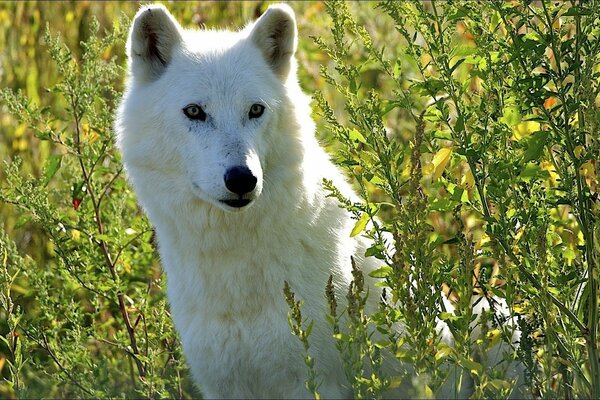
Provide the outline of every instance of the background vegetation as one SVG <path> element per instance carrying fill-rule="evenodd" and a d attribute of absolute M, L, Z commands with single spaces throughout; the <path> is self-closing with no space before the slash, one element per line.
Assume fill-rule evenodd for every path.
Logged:
<path fill-rule="evenodd" d="M 447 378 L 443 365 L 457 370 L 456 379 L 473 379 L 476 396 L 506 397 L 515 383 L 503 373 L 510 360 L 519 359 L 526 367 L 530 394 L 543 397 L 600 397 L 598 346 L 599 175 L 600 5 L 595 2 L 387 2 L 377 3 L 294 3 L 300 30 L 300 79 L 307 92 L 315 93 L 315 115 L 320 136 L 355 180 L 365 202 L 351 205 L 324 182 L 357 219 L 353 234 L 368 234 L 375 242 L 367 254 L 382 259 L 382 268 L 375 273 L 395 306 L 384 306 L 372 316 L 363 312 L 364 295 L 359 274 L 348 295 L 348 320 L 342 320 L 331 295 L 331 323 L 356 397 L 374 397 L 410 378 L 380 372 L 381 352 L 388 351 L 415 369 L 413 395 L 431 396 Z M 1 397 L 186 397 L 195 396 L 165 304 L 162 276 L 154 250 L 152 232 L 123 176 L 119 154 L 114 150 L 111 128 L 113 111 L 123 87 L 125 31 L 139 4 L 110 2 L 44 3 L 0 3 L 0 155 L 6 163 L 0 171 L 0 372 Z M 198 2 L 167 5 L 184 26 L 237 27 L 258 16 L 267 6 L 261 2 Z M 511 345 L 511 325 L 485 314 L 477 335 L 469 305 L 472 292 L 505 299 L 522 332 L 520 348 Z M 473 351 L 489 349 L 501 341 L 507 344 L 498 364 L 489 369 Z M 441 342 L 435 328 L 438 318 L 447 321 L 457 344 L 453 349 Z M 292 312 L 292 330 L 310 347 L 309 322 Z M 387 252 L 381 238 L 385 230 L 395 237 L 395 255 Z M 456 303 L 456 315 L 447 313 L 439 295 L 443 291 Z M 307 386 L 318 395 L 318 375 L 307 373 Z M 367 222 L 377 215 L 380 222 L 365 233 Z M 403 335 L 390 328 L 399 322 L 406 327 Z"/>

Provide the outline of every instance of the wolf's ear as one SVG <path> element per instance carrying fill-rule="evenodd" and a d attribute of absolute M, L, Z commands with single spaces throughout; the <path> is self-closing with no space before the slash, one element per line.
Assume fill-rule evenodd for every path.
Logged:
<path fill-rule="evenodd" d="M 286 78 L 290 71 L 293 56 L 296 50 L 297 42 L 297 32 L 295 16 L 293 10 L 289 6 L 282 4 L 271 5 L 266 11 L 255 23 L 252 29 L 249 37 L 261 51 L 265 59 L 275 73 L 282 79 Z"/>
<path fill-rule="evenodd" d="M 157 79 L 164 71 L 171 61 L 173 48 L 182 42 L 181 27 L 163 5 L 153 5 L 141 8 L 135 16 L 129 36 L 128 43 L 128 52 L 131 74 L 141 81 L 151 81 Z"/>

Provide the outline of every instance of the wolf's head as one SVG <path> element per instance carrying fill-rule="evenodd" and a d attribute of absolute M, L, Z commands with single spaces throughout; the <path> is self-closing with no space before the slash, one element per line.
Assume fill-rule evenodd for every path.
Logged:
<path fill-rule="evenodd" d="M 192 196 L 226 211 L 244 210 L 262 194 L 264 184 L 263 175 L 268 154 L 273 151 L 273 144 L 286 117 L 285 97 L 287 81 L 296 81 L 294 55 L 297 43 L 297 32 L 294 14 L 290 7 L 283 5 L 270 6 L 257 21 L 239 32 L 202 30 L 198 31 L 183 30 L 164 6 L 155 5 L 141 8 L 133 21 L 128 41 L 129 77 L 127 90 L 117 120 L 118 141 L 129 173 L 136 187 L 136 181 L 144 180 L 147 188 L 153 179 L 163 185 L 156 190 L 172 190 L 174 195 Z M 173 180 L 165 187 L 165 179 Z"/>

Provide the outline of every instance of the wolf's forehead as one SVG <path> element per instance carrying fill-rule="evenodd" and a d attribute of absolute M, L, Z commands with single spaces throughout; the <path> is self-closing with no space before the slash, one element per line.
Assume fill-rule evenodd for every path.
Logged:
<path fill-rule="evenodd" d="M 183 30 L 182 36 L 185 47 L 192 51 L 196 51 L 204 49 L 215 48 L 226 45 L 230 46 L 235 42 L 236 38 L 235 32 L 212 30 Z"/>
<path fill-rule="evenodd" d="M 260 67 L 260 64 L 244 57 L 233 54 L 214 54 L 207 57 L 205 53 L 203 57 L 195 57 L 191 60 L 183 60 L 179 67 L 174 69 L 179 77 L 179 81 L 185 81 L 186 85 L 190 85 L 190 89 L 200 89 L 207 91 L 225 93 L 232 92 L 239 95 L 244 91 L 255 92 L 259 92 L 268 91 L 270 86 L 269 81 L 271 80 L 267 69 Z"/>
<path fill-rule="evenodd" d="M 194 35 L 186 38 L 185 49 L 176 63 L 179 65 L 172 69 L 177 71 L 179 78 L 185 77 L 184 81 L 189 85 L 189 89 L 223 95 L 230 94 L 238 98 L 246 94 L 251 97 L 272 95 L 271 90 L 275 90 L 278 82 L 274 77 L 258 49 L 240 33 L 227 32 L 222 41 L 217 40 L 223 32 L 209 32 L 217 35 Z M 203 42 L 209 39 L 215 39 L 208 42 Z"/>
<path fill-rule="evenodd" d="M 196 31 L 187 33 L 184 42 L 184 62 L 194 65 L 199 69 L 206 70 L 206 72 L 211 72 L 216 69 L 220 75 L 229 71 L 236 72 L 239 76 L 239 71 L 246 71 L 264 67 L 265 62 L 259 49 L 249 40 L 243 32 L 217 31 Z"/>

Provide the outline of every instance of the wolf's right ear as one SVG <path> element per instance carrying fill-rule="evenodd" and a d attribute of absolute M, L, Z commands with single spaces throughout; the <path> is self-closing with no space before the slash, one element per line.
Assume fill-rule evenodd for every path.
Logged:
<path fill-rule="evenodd" d="M 173 49 L 182 42 L 181 27 L 164 6 L 160 5 L 152 5 L 141 8 L 135 16 L 130 32 L 127 46 L 131 74 L 141 81 L 152 81 L 159 78 L 171 61 Z"/>

